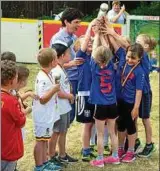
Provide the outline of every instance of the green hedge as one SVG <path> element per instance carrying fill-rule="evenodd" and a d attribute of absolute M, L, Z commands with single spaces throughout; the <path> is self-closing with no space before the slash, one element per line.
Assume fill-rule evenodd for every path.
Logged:
<path fill-rule="evenodd" d="M 158 1 L 154 1 L 156 2 L 151 2 L 149 5 L 148 2 L 140 2 L 140 5 L 135 9 L 130 11 L 130 15 L 139 15 L 154 16 L 159 16 L 160 14 L 160 2 Z"/>

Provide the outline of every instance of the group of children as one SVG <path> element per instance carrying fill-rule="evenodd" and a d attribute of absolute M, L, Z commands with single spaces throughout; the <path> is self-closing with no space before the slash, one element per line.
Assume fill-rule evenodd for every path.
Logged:
<path fill-rule="evenodd" d="M 74 97 L 71 84 L 63 67 L 64 64 L 70 61 L 70 47 L 73 42 L 66 43 L 61 41 L 54 41 L 51 48 L 45 48 L 40 50 L 37 56 L 37 60 L 41 68 L 36 77 L 35 84 L 35 92 L 30 91 L 20 94 L 19 90 L 26 86 L 29 74 L 29 70 L 23 66 L 17 66 L 15 55 L 10 52 L 6 52 L 1 55 L 1 99 L 2 121 L 2 170 L 14 170 L 18 161 L 23 155 L 23 140 L 22 136 L 23 130 L 26 120 L 26 114 L 31 113 L 31 107 L 24 105 L 24 100 L 29 96 L 33 99 L 32 112 L 36 142 L 34 149 L 35 171 L 54 171 L 61 170 L 69 163 L 79 161 L 70 156 L 66 152 L 66 139 L 67 131 L 70 126 L 70 118 L 71 104 L 76 101 L 76 121 L 83 123 L 82 144 L 82 161 L 89 161 L 92 166 L 104 167 L 104 164 L 118 164 L 121 162 L 131 162 L 135 160 L 135 145 L 139 142 L 138 135 L 137 118 L 141 117 L 145 128 L 146 140 L 146 144 L 142 152 L 136 154 L 140 157 L 148 157 L 155 149 L 152 139 L 152 132 L 150 120 L 150 113 L 152 98 L 152 94 L 149 77 L 150 70 L 149 63 L 148 52 L 154 49 L 156 45 L 155 41 L 148 35 L 142 34 L 138 36 L 135 44 L 130 44 L 115 32 L 112 28 L 108 28 L 106 33 L 110 38 L 110 43 L 112 44 L 114 52 L 113 53 L 107 44 L 100 45 L 98 41 L 100 34 L 97 28 L 97 20 L 93 20 L 89 25 L 85 35 L 79 38 L 80 45 L 76 49 L 76 57 L 80 62 L 78 69 L 78 95 Z M 107 129 L 111 142 L 111 155 L 104 158 L 104 135 Z M 97 155 L 93 154 L 94 149 L 90 145 L 92 130 L 95 124 L 97 135 Z M 94 33 L 94 42 L 91 36 L 92 30 Z M 56 152 L 56 145 L 60 149 Z"/>
<path fill-rule="evenodd" d="M 101 34 L 96 27 L 96 22 L 95 20 L 90 23 L 85 35 L 79 38 L 80 43 L 80 47 L 76 54 L 77 58 L 85 61 L 83 65 L 79 66 L 79 77 L 77 105 L 77 121 L 85 124 L 84 125 L 82 139 L 82 159 L 85 161 L 90 161 L 91 166 L 103 167 L 105 163 L 119 164 L 121 162 L 127 162 L 125 163 L 133 162 L 136 158 L 135 152 L 140 144 L 140 141 L 138 136 L 137 117 L 141 118 L 145 129 L 146 139 L 146 144 L 143 150 L 136 155 L 140 157 L 149 157 L 155 149 L 152 139 L 152 130 L 150 120 L 150 114 L 152 99 L 152 94 L 149 77 L 150 69 L 150 61 L 147 53 L 154 49 L 156 45 L 156 41 L 148 35 L 144 34 L 139 35 L 136 40 L 136 43 L 131 44 L 121 36 L 118 35 L 113 29 L 109 28 L 107 29 L 106 34 L 111 37 L 109 38 L 114 50 L 114 56 L 107 44 L 103 40 L 103 45 L 100 45 L 98 41 Z M 111 156 L 107 157 L 104 157 L 104 131 L 107 124 L 108 131 L 111 141 Z M 94 122 L 97 130 L 97 149 L 98 155 L 95 160 L 93 150 L 90 145 L 90 141 L 92 129 Z M 91 29 L 94 33 L 94 42 L 92 46 Z"/>

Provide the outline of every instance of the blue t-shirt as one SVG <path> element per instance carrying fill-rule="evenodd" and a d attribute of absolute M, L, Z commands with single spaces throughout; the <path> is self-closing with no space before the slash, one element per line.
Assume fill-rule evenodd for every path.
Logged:
<path fill-rule="evenodd" d="M 52 47 L 52 43 L 53 45 L 56 40 L 60 40 L 65 42 L 67 43 L 71 41 L 72 39 L 73 43 L 74 43 L 77 38 L 76 35 L 67 33 L 64 29 L 65 28 L 60 28 L 59 32 L 58 32 L 54 35 L 52 37 L 50 41 L 50 47 Z M 77 80 L 78 76 L 78 72 L 77 67 L 78 66 L 73 67 L 66 69 L 66 71 L 68 75 L 69 80 Z M 71 60 L 73 60 L 76 56 L 76 54 L 73 48 L 74 45 L 73 44 L 70 46 L 71 56 Z"/>
<path fill-rule="evenodd" d="M 117 57 L 118 55 L 119 61 L 117 65 L 116 74 L 115 84 L 116 92 L 116 94 L 117 100 L 122 98 L 121 95 L 121 91 L 122 87 L 121 82 L 121 76 L 122 70 L 125 64 L 126 60 L 126 51 L 122 48 L 121 47 L 117 50 L 116 55 Z"/>
<path fill-rule="evenodd" d="M 135 103 L 136 91 L 137 90 L 141 90 L 143 91 L 145 79 L 145 75 L 143 70 L 141 66 L 142 65 L 138 65 L 132 72 L 130 75 L 121 91 L 122 99 L 127 102 L 132 104 Z M 134 66 L 131 66 L 127 64 L 126 68 L 125 69 L 124 74 L 122 79 L 125 80 L 125 79 L 132 68 Z"/>
<path fill-rule="evenodd" d="M 90 91 L 91 83 L 92 80 L 91 69 L 90 63 L 91 59 L 91 55 L 87 55 L 85 51 L 84 53 L 82 50 L 79 50 L 76 55 L 76 57 L 80 58 L 78 57 L 80 57 L 86 60 L 85 61 L 82 65 L 79 65 L 78 68 L 78 91 Z"/>
<path fill-rule="evenodd" d="M 115 103 L 116 103 L 116 99 L 115 84 L 115 72 L 113 63 L 111 60 L 102 70 L 99 66 L 94 60 L 95 59 L 91 58 L 91 65 L 92 79 L 91 88 L 90 92 L 89 103 L 93 104 L 106 105 L 111 105 Z"/>
<path fill-rule="evenodd" d="M 143 93 L 149 93 L 147 92 L 151 91 L 150 80 L 149 76 L 150 72 L 150 63 L 148 55 L 145 51 L 141 60 L 141 65 L 145 74 L 145 81 Z"/>

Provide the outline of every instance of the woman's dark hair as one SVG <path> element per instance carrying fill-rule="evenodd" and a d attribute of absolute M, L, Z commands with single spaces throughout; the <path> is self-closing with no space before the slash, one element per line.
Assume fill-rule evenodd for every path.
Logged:
<path fill-rule="evenodd" d="M 82 19 L 83 15 L 83 14 L 80 10 L 73 8 L 68 8 L 66 9 L 65 9 L 61 17 L 62 26 L 65 27 L 66 26 L 64 21 L 67 20 L 70 24 L 72 20 L 78 19 Z"/>

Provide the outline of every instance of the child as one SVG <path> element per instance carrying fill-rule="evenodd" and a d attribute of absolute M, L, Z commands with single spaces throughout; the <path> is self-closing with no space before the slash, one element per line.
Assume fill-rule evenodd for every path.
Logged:
<path fill-rule="evenodd" d="M 143 55 L 141 64 L 145 74 L 145 84 L 142 96 L 142 100 L 139 113 L 139 117 L 142 118 L 142 121 L 145 128 L 146 140 L 146 144 L 142 152 L 138 153 L 138 156 L 141 157 L 147 157 L 151 156 L 152 152 L 155 151 L 155 147 L 153 142 L 152 141 L 152 129 L 150 121 L 150 115 L 152 100 L 152 93 L 150 84 L 150 80 L 149 76 L 150 70 L 149 58 L 147 53 L 154 49 L 155 48 L 157 43 L 154 38 L 153 38 L 148 35 L 144 34 L 137 35 L 136 42 L 141 44 L 144 50 L 144 54 Z"/>
<path fill-rule="evenodd" d="M 17 76 L 18 78 L 17 72 L 17 68 L 15 62 L 7 60 L 3 60 L 5 61 L 1 61 L 1 111 L 2 115 L 1 116 L 2 120 L 1 124 L 2 130 L 1 135 L 2 139 L 1 166 L 2 171 L 6 170 L 13 171 L 15 168 L 18 159 L 20 159 L 23 155 L 24 151 L 23 147 L 23 143 L 21 131 L 21 128 L 25 125 L 26 119 L 24 112 L 20 105 L 20 104 L 17 99 L 17 98 L 10 94 L 10 90 L 16 88 L 17 84 Z"/>
<path fill-rule="evenodd" d="M 12 90 L 12 94 L 16 96 L 17 96 L 22 108 L 24 108 L 24 109 L 26 113 L 27 114 L 31 112 L 31 107 L 27 106 L 29 105 L 24 104 L 24 100 L 29 97 L 31 97 L 37 99 L 39 98 L 31 91 L 28 91 L 24 93 L 21 93 L 20 95 L 19 90 L 23 88 L 27 85 L 27 83 L 29 75 L 29 69 L 23 66 L 19 66 L 17 67 L 18 73 L 18 77 L 17 86 L 15 90 Z"/>
<path fill-rule="evenodd" d="M 60 85 L 59 84 L 55 84 L 50 72 L 57 64 L 57 56 L 56 51 L 50 48 L 45 48 L 40 50 L 38 54 L 37 59 L 41 67 L 41 69 L 38 74 L 36 78 L 35 85 L 35 90 L 36 94 L 41 98 L 38 100 L 33 100 L 32 112 L 36 139 L 36 144 L 34 148 L 34 155 L 36 167 L 34 169 L 35 171 L 48 170 L 60 170 L 61 167 L 54 165 L 47 161 L 47 145 L 48 141 L 51 137 L 53 125 L 59 118 L 59 115 L 57 111 L 56 104 L 57 103 L 56 98 L 56 94 L 59 90 L 60 89 Z"/>
<path fill-rule="evenodd" d="M 90 24 L 86 32 L 85 36 L 79 38 L 80 45 L 80 49 L 78 51 L 76 55 L 76 59 L 83 60 L 84 62 L 83 64 L 78 66 L 78 94 L 76 104 L 77 109 L 76 112 L 76 120 L 79 122 L 84 124 L 83 128 L 82 137 L 82 161 L 90 162 L 92 159 L 96 157 L 93 153 L 91 147 L 90 149 L 90 144 L 91 130 L 93 126 L 94 122 L 93 116 L 94 110 L 94 105 L 88 103 L 88 99 L 90 94 L 91 80 L 92 82 L 91 70 L 90 65 L 92 48 L 91 33 L 92 24 Z"/>
<path fill-rule="evenodd" d="M 121 91 L 121 95 L 122 99 L 120 108 L 119 113 L 120 115 L 118 119 L 118 124 L 119 144 L 119 156 L 122 160 L 122 162 L 131 162 L 135 160 L 134 148 L 135 144 L 136 136 L 136 129 L 135 120 L 138 116 L 140 104 L 141 101 L 143 88 L 145 80 L 144 77 L 144 73 L 142 68 L 140 64 L 140 61 L 143 54 L 143 49 L 141 45 L 139 44 L 133 44 L 128 48 L 126 58 L 126 62 L 123 66 L 121 77 L 121 82 L 122 86 Z M 126 135 L 126 130 L 127 132 L 128 142 L 129 146 L 127 151 L 125 155 L 124 146 L 124 142 Z"/>
<path fill-rule="evenodd" d="M 157 61 L 158 63 L 157 59 L 157 55 L 155 50 L 154 50 L 150 52 L 150 71 L 153 72 L 154 71 L 158 71 Z"/>
<path fill-rule="evenodd" d="M 70 60 L 70 47 L 72 43 L 72 41 L 67 44 L 65 42 L 58 40 L 52 44 L 52 48 L 56 50 L 58 59 L 57 58 L 58 63 L 56 67 L 52 70 L 52 75 L 53 77 L 58 74 L 59 74 L 60 87 L 60 91 L 58 93 L 58 101 L 57 105 L 60 117 L 60 118 L 61 119 L 54 123 L 53 129 L 53 133 L 50 141 L 49 142 L 49 153 L 51 160 L 54 164 L 57 158 L 57 163 L 59 160 L 59 163 L 77 162 L 78 160 L 71 157 L 66 153 L 66 136 L 68 129 L 70 125 L 70 119 L 71 105 L 74 101 L 74 95 L 72 94 L 71 85 L 68 78 L 67 74 L 64 69 L 63 66 L 64 64 L 69 62 Z M 59 151 L 59 155 L 56 157 L 55 153 L 57 141 L 58 140 Z"/>
<path fill-rule="evenodd" d="M 119 111 L 123 110 L 121 108 L 122 104 L 121 106 L 122 99 L 121 94 L 121 72 L 124 62 L 125 64 L 125 60 L 124 56 L 126 56 L 126 51 L 130 45 L 130 40 L 124 37 L 117 34 L 113 29 L 114 28 L 106 28 L 108 29 L 104 31 L 110 36 L 111 35 L 112 35 L 116 41 L 116 42 L 118 46 L 118 47 L 122 47 L 121 49 L 121 53 L 118 54 L 120 55 L 115 54 L 118 58 L 118 62 L 116 64 L 116 91 L 117 101 L 117 105 L 118 111 L 121 110 Z M 139 138 L 136 138 L 135 145 L 134 150 L 135 148 L 135 152 L 137 151 L 141 144 Z M 128 149 L 128 142 L 127 133 L 126 135 L 126 139 L 124 148 L 126 152 Z M 137 123 L 137 119 L 135 120 L 136 124 L 136 131 L 138 128 Z M 138 132 L 136 132 L 136 136 L 138 137 Z M 121 56 L 120 58 L 117 56 Z M 118 123 L 118 118 L 117 121 Z"/>

